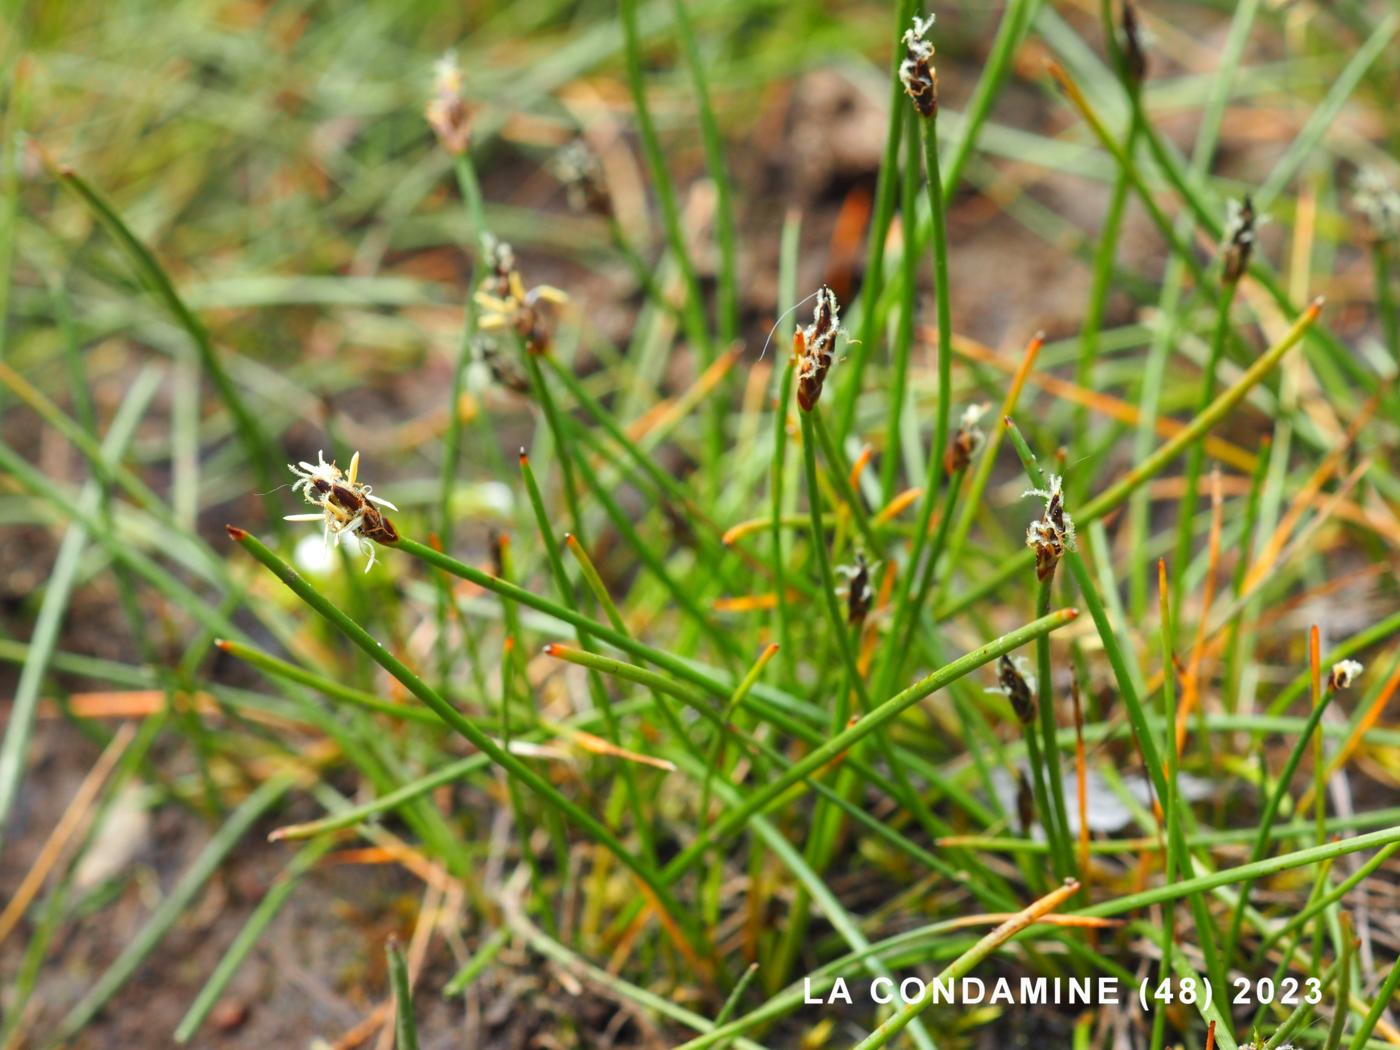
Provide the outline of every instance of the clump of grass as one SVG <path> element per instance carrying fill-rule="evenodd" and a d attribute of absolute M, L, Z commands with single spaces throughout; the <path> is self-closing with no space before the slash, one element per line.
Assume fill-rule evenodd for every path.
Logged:
<path fill-rule="evenodd" d="M 759 78 L 785 82 L 804 66 L 782 24 L 763 63 L 727 36 L 746 6 L 627 3 L 598 21 L 548 2 L 528 37 L 551 61 L 503 70 L 496 21 L 417 80 L 417 101 L 348 92 L 338 104 L 385 121 L 341 158 L 346 201 L 306 207 L 337 266 L 298 256 L 312 282 L 268 278 L 278 250 L 249 251 L 233 278 L 198 282 L 152 208 L 187 185 L 173 172 L 136 200 L 60 132 L 28 177 L 67 192 L 20 218 L 19 198 L 43 193 L 6 168 L 0 250 L 12 332 L 0 369 L 11 426 L 0 443 L 7 520 L 65 534 L 45 583 L 0 655 L 21 668 L 0 753 L 0 842 L 33 841 L 35 725 L 57 715 L 109 748 L 0 917 L 0 939 L 25 936 L 0 1045 L 74 1038 L 118 1008 L 230 856 L 270 858 L 282 873 L 231 931 L 171 1025 L 176 1041 L 199 1039 L 260 940 L 331 864 L 384 863 L 423 895 L 410 910 L 412 970 L 392 937 L 365 1031 L 409 1048 L 434 1031 L 437 997 L 489 999 L 543 959 L 565 990 L 622 1007 L 607 1038 L 644 1045 L 964 1046 L 1027 1022 L 1047 1044 L 1075 1024 L 1075 1046 L 1127 1025 L 1150 1046 L 1372 1045 L 1396 991 L 1389 920 L 1356 904 L 1400 845 L 1400 810 L 1376 802 L 1393 788 L 1397 733 L 1379 723 L 1400 679 L 1396 598 L 1395 204 L 1374 143 L 1326 134 L 1346 106 L 1380 123 L 1400 18 L 1356 5 L 1311 18 L 1307 61 L 1246 64 L 1248 40 L 1287 29 L 1260 3 L 1237 4 L 1215 65 L 1147 10 L 1105 2 L 1089 38 L 1037 0 L 1008 3 L 978 64 L 934 16 L 902 1 L 862 52 L 888 59 L 888 115 L 859 284 L 840 298 L 812 230 L 825 219 L 815 202 L 788 201 L 773 253 L 752 232 L 764 210 L 732 161 Z M 125 784 L 214 829 L 167 894 L 77 1001 L 44 1005 L 60 937 L 108 900 L 85 895 L 77 873 Z M 1108 1006 L 1073 1019 L 866 1001 L 838 1014 L 807 1002 L 846 979 L 977 972 L 1211 981 L 1216 995 L 1122 1019 Z M 1021 252 L 978 265 L 960 243 L 989 206 L 1037 234 L 1054 265 L 1088 264 L 1087 299 L 1043 304 L 1044 326 L 1013 359 L 975 342 Z M 1217 164 L 1231 102 L 1258 97 L 1295 106 L 1270 166 Z M 278 302 L 344 322 L 345 346 L 284 360 L 259 352 L 241 326 L 295 331 Z M 1102 227 L 1086 236 L 1022 182 L 1049 177 L 1107 188 Z M 87 653 L 75 597 L 91 590 L 118 611 L 124 659 Z M 377 417 L 352 395 L 433 369 L 418 406 Z M 1315 982 L 1322 1001 L 1230 1000 L 1238 978 Z M 996 104 L 1014 84 L 1070 130 L 1011 129 Z M 589 1011 L 548 1003 L 558 1045 L 598 1045 Z M 425 362 L 385 361 L 448 315 L 452 330 Z M 1169 112 L 1202 107 L 1190 158 L 1162 131 Z M 630 139 L 589 123 L 625 92 Z M 48 468 L 54 446 L 87 474 L 80 488 Z M 845 25 L 798 5 L 813 40 Z M 36 119 L 21 82 L 6 130 Z M 555 186 L 572 216 L 518 188 Z M 612 292 L 563 257 L 627 283 Z M 450 277 L 409 276 L 447 258 Z M 1323 315 L 1324 286 L 1346 307 Z"/>

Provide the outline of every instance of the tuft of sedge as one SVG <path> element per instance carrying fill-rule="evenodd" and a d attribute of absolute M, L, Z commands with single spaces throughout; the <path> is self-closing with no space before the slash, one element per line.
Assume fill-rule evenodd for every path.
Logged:
<path fill-rule="evenodd" d="M 902 39 L 906 52 L 899 68 L 899 79 L 919 114 L 926 119 L 936 117 L 938 104 L 936 68 L 931 64 L 935 49 L 927 34 L 934 24 L 935 16 L 931 14 L 926 17 L 914 16 L 910 28 L 904 32 Z"/>
<path fill-rule="evenodd" d="M 800 408 L 806 412 L 811 412 L 821 396 L 825 379 L 833 361 L 836 341 L 840 331 L 839 317 L 840 307 L 835 295 L 829 287 L 825 285 L 817 292 L 812 324 L 794 332 L 793 353 L 797 369 L 797 398 Z"/>
<path fill-rule="evenodd" d="M 959 429 L 954 435 L 944 453 L 944 468 L 946 473 L 950 474 L 967 469 L 972 460 L 985 444 L 985 433 L 976 425 L 988 408 L 985 404 L 968 405 L 961 416 Z"/>
<path fill-rule="evenodd" d="M 1146 77 L 1147 61 L 1142 36 L 1142 32 L 1135 7 L 1131 0 L 1124 0 L 1122 8 L 1121 22 L 1124 41 L 1123 56 L 1125 73 L 1133 89 L 1139 87 Z"/>
<path fill-rule="evenodd" d="M 1348 659 L 1334 664 L 1331 669 L 1328 682 L 1329 690 L 1338 691 L 1350 688 L 1363 672 L 1364 668 L 1360 662 Z"/>
<path fill-rule="evenodd" d="M 1221 251 L 1222 265 L 1222 283 L 1227 286 L 1236 284 L 1247 271 L 1256 239 L 1256 216 L 1250 196 L 1246 194 L 1242 201 L 1230 200 L 1227 206 L 1227 217 L 1223 234 Z"/>
<path fill-rule="evenodd" d="M 434 91 L 425 106 L 424 115 L 443 149 L 450 155 L 456 157 L 465 153 L 470 143 L 470 114 L 463 95 L 462 75 L 455 55 L 449 51 L 434 64 Z"/>
<path fill-rule="evenodd" d="M 1029 724 L 1035 719 L 1036 707 L 1032 694 L 1033 692 L 1032 681 L 1028 681 L 1029 674 L 1007 655 L 1003 654 L 998 663 L 998 691 L 1007 697 L 1018 719 L 1024 725 Z"/>

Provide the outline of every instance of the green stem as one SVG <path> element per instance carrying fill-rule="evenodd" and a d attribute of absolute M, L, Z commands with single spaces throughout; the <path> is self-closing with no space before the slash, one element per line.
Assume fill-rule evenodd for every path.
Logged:
<path fill-rule="evenodd" d="M 654 868 L 637 859 L 598 818 L 563 795 L 551 782 L 502 747 L 428 685 L 380 643 L 307 582 L 286 563 L 249 532 L 229 526 L 229 535 L 290 588 L 297 596 L 341 632 L 442 719 L 441 720 L 489 758 L 536 793 L 546 804 L 585 830 L 614 856 L 645 885 L 659 906 L 676 921 L 694 949 L 699 939 L 689 927 L 684 913 Z"/>
<path fill-rule="evenodd" d="M 1184 578 L 1190 558 L 1195 511 L 1198 500 L 1198 488 L 1204 457 L 1204 445 L 1199 443 L 1192 446 L 1187 456 L 1183 494 L 1178 509 L 1178 529 L 1171 588 L 1173 618 L 1179 622 L 1181 605 L 1184 598 Z M 1198 415 L 1208 408 L 1214 395 L 1215 378 L 1229 333 L 1229 316 L 1237 285 L 1230 281 L 1223 290 L 1217 309 L 1217 317 L 1209 352 L 1201 378 L 1201 384 L 1195 411 Z"/>
<path fill-rule="evenodd" d="M 390 937 L 385 948 L 392 987 L 395 1009 L 395 1050 L 418 1050 L 417 1028 L 407 964 L 397 938 Z"/>

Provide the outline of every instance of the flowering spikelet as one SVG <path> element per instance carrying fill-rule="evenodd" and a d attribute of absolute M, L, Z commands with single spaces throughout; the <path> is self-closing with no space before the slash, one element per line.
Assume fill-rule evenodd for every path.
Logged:
<path fill-rule="evenodd" d="M 463 95 L 463 81 L 455 54 L 448 52 L 434 64 L 434 93 L 425 106 L 424 114 L 443 148 L 452 156 L 459 156 L 466 152 L 470 137 L 470 116 Z"/>
<path fill-rule="evenodd" d="M 1363 672 L 1364 668 L 1360 662 L 1348 659 L 1340 661 L 1332 666 L 1329 677 L 1328 685 L 1331 690 L 1338 691 L 1350 688 Z"/>
<path fill-rule="evenodd" d="M 293 491 L 301 490 L 306 501 L 319 509 L 318 513 L 285 516 L 287 521 L 318 521 L 323 523 L 325 544 L 329 547 L 332 537 L 338 546 L 347 536 L 355 541 L 361 553 L 367 555 L 366 573 L 375 564 L 374 543 L 395 543 L 400 538 L 392 522 L 379 510 L 380 505 L 393 510 L 399 509 L 388 501 L 373 495 L 371 487 L 358 481 L 359 452 L 353 454 L 349 468 L 343 473 L 334 462 L 325 463 L 323 453 L 318 453 L 318 461 L 315 465 L 305 461 L 287 466 L 298 479 L 293 486 Z"/>
<path fill-rule="evenodd" d="M 1036 677 L 1030 672 L 1028 664 L 1023 657 L 1012 658 L 1003 654 L 998 663 L 998 685 L 988 690 L 1007 696 L 1019 721 L 1023 724 L 1028 724 L 1034 719 L 1036 708 L 1033 697 L 1036 687 Z"/>
<path fill-rule="evenodd" d="M 831 366 L 837 337 L 841 330 L 839 323 L 839 303 L 829 287 L 823 286 L 817 293 L 812 323 L 804 329 L 797 330 L 794 334 L 793 348 L 797 366 L 797 399 L 803 411 L 811 412 L 821 395 L 825 378 Z"/>
<path fill-rule="evenodd" d="M 937 115 L 937 79 L 936 70 L 932 63 L 935 46 L 925 37 L 935 22 L 935 16 L 931 14 L 924 18 L 915 15 L 909 28 L 902 37 L 907 52 L 899 68 L 899 77 L 906 93 L 912 99 L 917 110 L 925 119 Z"/>
<path fill-rule="evenodd" d="M 1358 172 L 1352 185 L 1352 204 L 1365 221 L 1373 238 L 1377 240 L 1390 240 L 1400 238 L 1400 193 L 1378 168 L 1366 167 Z"/>
<path fill-rule="evenodd" d="M 1246 195 L 1242 201 L 1230 200 L 1227 206 L 1227 217 L 1222 238 L 1222 282 L 1226 285 L 1232 285 L 1238 282 L 1247 270 L 1256 239 L 1256 217 L 1250 197 Z"/>
<path fill-rule="evenodd" d="M 855 564 L 851 566 L 839 566 L 836 571 L 848 579 L 848 583 L 844 590 L 847 606 L 848 624 L 855 626 L 862 624 L 866 619 L 873 601 L 873 590 L 871 586 L 871 571 L 877 567 L 868 564 L 862 551 L 857 551 L 855 555 Z"/>
<path fill-rule="evenodd" d="M 605 217 L 612 213 L 612 203 L 604 184 L 602 168 L 598 159 L 583 139 L 576 139 L 558 151 L 552 159 L 550 167 L 556 178 L 564 185 L 568 204 L 575 212 L 590 213 Z"/>
<path fill-rule="evenodd" d="M 967 468 L 972 460 L 985 444 L 985 433 L 976 425 L 987 409 L 987 404 L 970 404 L 964 411 L 960 420 L 960 425 L 944 454 L 944 470 L 950 474 Z"/>
<path fill-rule="evenodd" d="M 516 264 L 513 251 L 507 243 L 488 238 L 486 263 L 490 272 L 475 295 L 475 302 L 481 310 L 477 327 L 483 332 L 513 331 L 527 352 L 533 354 L 547 354 L 552 341 L 549 315 L 542 307 L 545 303 L 561 305 L 569 301 L 564 292 L 547 285 L 526 289 Z"/>
<path fill-rule="evenodd" d="M 1052 576 L 1060 559 L 1066 551 L 1075 549 L 1076 539 L 1073 520 L 1064 509 L 1061 476 L 1050 474 L 1048 490 L 1035 489 L 1026 491 L 1022 496 L 1035 496 L 1046 500 L 1042 517 L 1031 522 L 1027 528 L 1026 543 L 1035 553 L 1037 578 L 1043 582 Z"/>

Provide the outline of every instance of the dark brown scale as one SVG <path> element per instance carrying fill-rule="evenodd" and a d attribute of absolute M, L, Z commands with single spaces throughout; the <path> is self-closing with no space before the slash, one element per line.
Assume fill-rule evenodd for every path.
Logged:
<path fill-rule="evenodd" d="M 1043 582 L 1052 576 L 1059 561 L 1060 555 L 1056 544 L 1046 542 L 1040 544 L 1035 548 L 1036 568 L 1037 580 Z"/>
<path fill-rule="evenodd" d="M 391 521 L 371 505 L 365 504 L 362 524 L 360 529 L 361 535 L 376 542 L 384 544 L 393 544 L 399 540 L 399 535 Z"/>
<path fill-rule="evenodd" d="M 999 660 L 999 683 L 1007 696 L 1019 721 L 1023 724 L 1028 724 L 1035 718 L 1035 705 L 1027 682 L 1008 656 L 1004 655 Z"/>
<path fill-rule="evenodd" d="M 1045 517 L 1054 528 L 1057 535 L 1063 535 L 1066 531 L 1062 495 L 1058 491 L 1053 494 L 1045 511 Z"/>
<path fill-rule="evenodd" d="M 1057 491 L 1052 494 L 1044 512 L 1041 521 L 1050 527 L 1043 531 L 1035 547 L 1037 577 L 1039 581 L 1044 581 L 1052 576 L 1065 550 L 1064 540 L 1067 530 L 1061 493 Z"/>
<path fill-rule="evenodd" d="M 366 508 L 366 501 L 349 487 L 334 483 L 331 487 L 331 500 L 344 510 L 353 514 L 357 514 Z"/>

